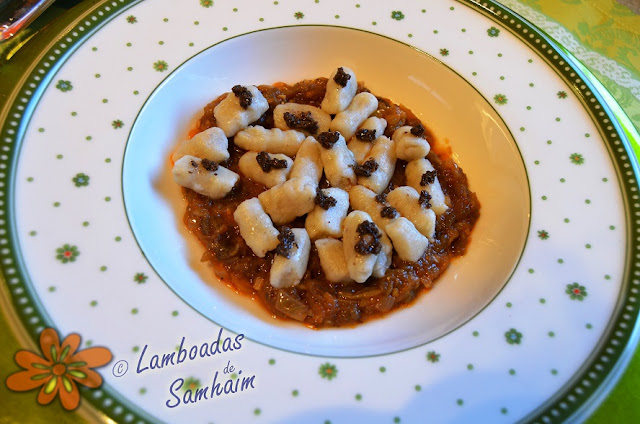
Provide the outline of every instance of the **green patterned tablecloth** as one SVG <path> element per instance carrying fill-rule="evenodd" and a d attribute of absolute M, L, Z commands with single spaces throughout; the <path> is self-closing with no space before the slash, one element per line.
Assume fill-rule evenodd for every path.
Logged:
<path fill-rule="evenodd" d="M 503 3 L 546 32 L 575 56 L 599 79 L 628 115 L 636 129 L 640 130 L 640 0 L 502 0 Z M 9 391 L 4 384 L 0 384 L 0 424 L 11 423 L 60 423 L 83 422 L 96 416 L 84 405 L 78 412 L 68 413 L 56 402 L 44 408 L 35 408 L 34 394 L 16 394 Z M 640 422 L 640 350 L 636 352 L 627 370 L 605 401 L 588 421 L 592 424 Z M 59 0 L 46 12 L 17 40 L 0 48 L 0 78 L 13 78 L 20 72 L 17 57 L 28 54 L 30 45 L 36 45 L 38 37 L 47 37 L 47 26 L 64 27 L 68 9 L 74 7 L 84 9 L 94 4 L 96 0 L 83 1 Z M 13 355 L 21 346 L 17 324 L 12 319 L 10 307 L 1 295 L 0 302 L 4 315 L 0 315 L 0 375 L 3 381 L 14 368 Z M 634 146 L 636 153 L 640 154 L 640 146 Z M 0 99 L 7 94 L 0 92 Z"/>

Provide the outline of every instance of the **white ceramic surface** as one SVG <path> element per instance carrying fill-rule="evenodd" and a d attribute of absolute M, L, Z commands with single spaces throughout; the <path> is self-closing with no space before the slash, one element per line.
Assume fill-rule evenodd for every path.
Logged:
<path fill-rule="evenodd" d="M 257 32 L 224 42 L 201 53 L 184 64 L 153 93 L 137 118 L 128 142 L 123 169 L 124 204 L 136 238 L 147 258 L 161 278 L 190 305 L 215 322 L 235 332 L 244 332 L 250 339 L 287 350 L 317 355 L 340 356 L 363 356 L 393 352 L 421 345 L 458 327 L 488 304 L 508 280 L 520 257 L 528 230 L 529 210 L 529 189 L 523 162 L 513 138 L 495 110 L 469 83 L 434 58 L 394 40 L 356 30 L 326 27 L 291 27 Z M 466 256 L 455 261 L 428 296 L 422 296 L 414 306 L 354 328 L 313 331 L 296 323 L 276 320 L 246 296 L 238 295 L 217 279 L 210 268 L 199 262 L 203 249 L 185 229 L 182 220 L 186 204 L 181 199 L 181 188 L 173 182 L 167 157 L 192 126 L 206 104 L 238 83 L 255 84 L 283 81 L 290 83 L 327 75 L 339 65 L 349 66 L 374 93 L 406 105 L 434 130 L 437 140 L 453 149 L 457 163 L 467 172 L 472 188 L 481 200 L 482 212 Z M 246 67 L 246 56 L 259 63 L 260 67 Z M 269 48 L 275 44 L 282 53 L 275 58 Z M 330 47 L 340 43 L 345 53 L 338 54 Z M 393 62 L 379 62 L 379 55 L 395 58 Z M 301 65 L 292 67 L 282 65 L 295 62 Z M 458 125 L 462 116 L 466 124 Z"/>

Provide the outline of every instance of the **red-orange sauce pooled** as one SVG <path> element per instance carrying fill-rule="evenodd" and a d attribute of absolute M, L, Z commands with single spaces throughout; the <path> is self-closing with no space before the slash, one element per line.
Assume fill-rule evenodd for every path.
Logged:
<path fill-rule="evenodd" d="M 429 290 L 454 257 L 464 254 L 470 239 L 471 231 L 479 215 L 480 205 L 475 194 L 469 190 L 465 174 L 446 154 L 442 158 L 432 151 L 428 157 L 436 170 L 443 190 L 450 201 L 450 208 L 437 219 L 435 240 L 417 263 L 401 261 L 394 252 L 391 267 L 382 278 L 370 278 L 364 283 L 332 283 L 325 279 L 313 242 L 307 270 L 300 284 L 292 288 L 276 289 L 269 284 L 269 272 L 274 252 L 268 253 L 265 258 L 258 258 L 245 243 L 233 218 L 233 212 L 242 201 L 256 196 L 267 188 L 246 178 L 239 172 L 238 161 L 244 152 L 229 139 L 230 159 L 222 164 L 240 175 L 240 181 L 228 196 L 219 200 L 213 200 L 185 188 L 184 193 L 187 203 L 184 222 L 188 229 L 199 239 L 205 250 L 201 260 L 212 264 L 218 277 L 238 292 L 254 297 L 276 317 L 298 320 L 310 327 L 352 326 L 372 318 L 382 316 L 397 308 L 410 304 L 417 296 Z M 301 81 L 292 86 L 282 83 L 258 86 L 271 107 L 255 125 L 273 128 L 273 110 L 277 104 L 292 102 L 319 106 L 324 96 L 327 78 Z M 404 125 L 416 125 L 420 122 L 410 110 L 387 99 L 379 98 L 379 106 L 374 116 L 385 118 L 388 124 L 385 134 L 390 137 L 394 130 Z M 196 131 L 189 136 L 216 125 L 213 111 L 216 105 L 225 97 L 226 93 L 205 107 Z M 406 162 L 398 160 L 388 191 L 405 183 L 404 173 Z M 304 216 L 288 225 L 292 227 L 304 227 Z M 434 146 L 434 138 L 427 128 L 427 139 Z M 359 82 L 358 91 L 369 91 Z M 328 183 L 324 177 L 319 186 L 327 187 Z"/>

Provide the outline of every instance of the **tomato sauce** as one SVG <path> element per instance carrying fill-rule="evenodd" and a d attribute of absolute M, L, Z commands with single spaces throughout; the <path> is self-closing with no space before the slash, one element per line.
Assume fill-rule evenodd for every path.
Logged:
<path fill-rule="evenodd" d="M 230 158 L 222 164 L 240 175 L 240 181 L 224 199 L 213 200 L 188 189 L 184 189 L 187 206 L 184 218 L 185 225 L 199 240 L 205 249 L 201 259 L 212 264 L 218 277 L 235 290 L 256 299 L 275 317 L 299 321 L 312 328 L 356 325 L 370 319 L 381 317 L 396 309 L 407 305 L 429 290 L 455 257 L 463 255 L 469 243 L 472 230 L 479 216 L 480 206 L 476 195 L 469 190 L 466 175 L 450 158 L 450 154 L 441 157 L 433 151 L 427 156 L 436 170 L 443 190 L 449 201 L 450 208 L 437 219 L 435 239 L 418 262 L 407 262 L 400 260 L 394 251 L 391 266 L 383 278 L 370 277 L 365 283 L 331 283 L 324 276 L 317 251 L 313 242 L 306 274 L 296 287 L 277 289 L 269 284 L 269 273 L 274 252 L 270 252 L 263 258 L 256 257 L 244 241 L 233 218 L 233 212 L 240 203 L 261 193 L 265 187 L 244 177 L 238 170 L 238 160 L 245 151 L 234 145 L 232 137 L 229 141 Z M 277 104 L 292 102 L 319 106 L 324 96 L 327 78 L 300 81 L 292 86 L 280 83 L 258 87 L 269 103 L 270 109 L 254 124 L 273 128 L 273 110 Z M 374 116 L 385 118 L 388 123 L 385 135 L 390 136 L 396 128 L 406 125 L 416 126 L 420 122 L 410 110 L 387 99 L 379 98 L 379 106 Z M 216 125 L 213 109 L 224 98 L 226 93 L 207 105 L 197 127 L 198 132 Z M 394 175 L 386 192 L 405 184 L 405 162 L 398 159 Z M 291 227 L 304 227 L 304 216 L 287 225 Z M 434 138 L 427 128 L 426 137 L 433 146 Z M 323 176 L 320 186 L 324 188 L 329 185 Z M 368 91 L 360 82 L 357 91 Z"/>

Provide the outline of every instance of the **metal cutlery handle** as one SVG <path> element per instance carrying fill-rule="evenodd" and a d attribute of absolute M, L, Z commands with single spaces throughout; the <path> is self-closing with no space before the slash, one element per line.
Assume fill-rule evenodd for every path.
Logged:
<path fill-rule="evenodd" d="M 9 39 L 14 36 L 21 29 L 27 26 L 49 6 L 56 0 L 0 0 L 0 43 Z"/>

